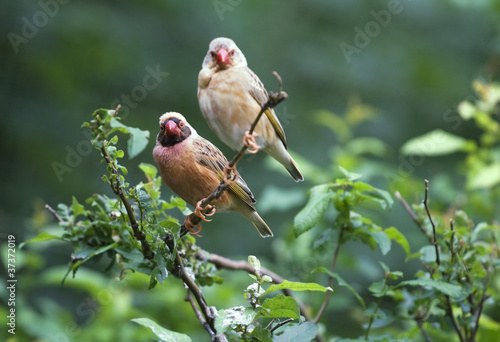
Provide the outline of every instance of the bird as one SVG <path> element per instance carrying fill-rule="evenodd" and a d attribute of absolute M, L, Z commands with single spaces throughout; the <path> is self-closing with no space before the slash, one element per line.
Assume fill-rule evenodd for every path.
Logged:
<path fill-rule="evenodd" d="M 246 58 L 233 40 L 223 37 L 212 39 L 198 76 L 198 100 L 200 109 L 211 130 L 216 134 L 221 141 L 234 150 L 240 150 L 244 144 L 253 148 L 248 152 L 255 152 L 260 148 L 283 165 L 296 182 L 304 179 L 296 163 L 287 151 L 286 138 L 283 128 L 272 108 L 267 109 L 257 124 L 253 136 L 248 134 L 248 130 L 259 113 L 262 107 L 269 99 L 268 93 L 257 75 L 248 67 Z"/>
<path fill-rule="evenodd" d="M 190 125 L 182 114 L 174 112 L 168 112 L 161 115 L 159 120 L 160 130 L 157 136 L 156 144 L 153 150 L 153 157 L 159 168 L 164 183 L 186 202 L 196 208 L 195 213 L 203 220 L 208 221 L 201 212 L 207 208 L 201 208 L 201 202 L 213 192 L 224 178 L 224 167 L 228 161 L 219 149 L 209 141 L 199 135 L 195 129 Z M 257 212 L 254 205 L 256 201 L 245 181 L 238 175 L 235 181 L 231 182 L 227 190 L 217 199 L 213 201 L 209 209 L 215 209 L 208 216 L 212 215 L 216 212 L 234 211 L 252 222 L 262 237 L 272 237 L 273 233 Z M 193 233 L 193 225 L 187 220 L 189 230 Z"/>

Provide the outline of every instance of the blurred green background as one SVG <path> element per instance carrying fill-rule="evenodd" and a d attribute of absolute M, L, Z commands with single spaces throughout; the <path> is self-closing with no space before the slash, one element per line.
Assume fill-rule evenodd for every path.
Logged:
<path fill-rule="evenodd" d="M 157 132 L 159 116 L 168 110 L 183 113 L 200 134 L 214 143 L 230 158 L 235 153 L 222 144 L 210 130 L 201 115 L 196 97 L 198 72 L 211 40 L 219 36 L 231 37 L 245 54 L 249 64 L 270 91 L 278 89 L 272 70 L 280 74 L 289 98 L 276 109 L 286 132 L 289 149 L 296 155 L 321 168 L 330 168 L 339 137 L 315 121 L 316 112 L 326 110 L 341 115 L 351 101 L 360 101 L 376 109 L 377 117 L 357 126 L 354 135 L 378 137 L 388 146 L 383 155 L 375 158 L 396 170 L 402 164 L 398 150 L 406 140 L 437 128 L 473 139 L 478 135 L 474 124 L 460 121 L 455 108 L 460 101 L 475 96 L 470 83 L 475 79 L 498 81 L 500 69 L 500 2 L 495 0 L 401 1 L 247 1 L 227 0 L 199 2 L 175 1 L 4 1 L 0 6 L 0 29 L 3 38 L 0 47 L 0 98 L 5 112 L 0 117 L 1 169 L 0 224 L 2 244 L 7 234 L 15 234 L 18 243 L 34 236 L 54 221 L 44 209 L 45 202 L 54 207 L 60 202 L 70 203 L 72 195 L 82 200 L 95 193 L 113 194 L 100 178 L 104 170 L 98 151 L 89 148 L 88 139 L 80 127 L 96 108 L 114 108 L 121 102 L 123 123 L 151 131 L 150 147 L 135 159 L 124 161 L 129 170 L 128 180 L 133 183 L 143 180 L 143 173 L 135 166 L 140 162 L 154 163 L 151 153 Z M 19 325 L 28 340 L 35 337 L 56 340 L 66 311 L 71 312 L 82 329 L 95 323 L 77 310 L 90 293 L 98 297 L 100 288 L 110 288 L 109 280 L 98 272 L 81 270 L 72 284 L 60 289 L 59 282 L 72 250 L 64 244 L 53 244 L 53 248 L 29 246 L 25 255 L 18 254 L 26 268 L 18 274 L 25 279 L 18 300 L 36 309 L 19 313 Z M 259 211 L 278 237 L 292 224 L 293 217 L 306 202 L 306 190 L 314 184 L 310 180 L 297 185 L 287 175 L 270 167 L 266 157 L 261 154 L 244 159 L 239 165 L 240 171 L 257 198 Z M 280 239 L 260 239 L 249 223 L 232 214 L 217 216 L 212 223 L 206 224 L 198 244 L 208 250 L 229 257 L 245 259 L 250 253 L 271 263 L 279 259 Z M 150 292 L 146 292 L 147 281 L 136 274 L 126 280 L 138 291 L 133 298 L 122 298 L 122 303 L 138 310 L 127 319 L 144 315 L 176 321 L 170 329 L 204 336 L 188 307 L 180 311 L 192 325 L 185 327 L 168 312 L 168 297 L 185 295 L 176 279 L 168 280 L 169 294 L 161 294 L 161 286 Z M 109 339 L 102 328 L 99 340 L 134 340 L 141 328 L 130 323 L 121 331 L 116 331 L 119 314 L 105 311 L 120 309 L 102 302 L 92 313 L 101 317 L 116 316 L 108 324 Z M 459 156 L 442 158 L 427 158 L 411 173 L 415 179 L 429 178 L 448 168 Z M 411 221 L 397 204 L 389 214 L 379 215 L 381 226 L 395 225 L 411 235 Z M 242 293 L 232 294 L 213 288 L 215 298 L 224 297 L 229 306 L 236 300 L 243 302 Z M 387 180 L 374 169 L 366 171 L 375 185 L 388 190 Z M 283 210 L 273 196 L 283 190 L 294 204 Z M 44 329 L 27 328 L 29 322 L 43 322 Z M 172 193 L 164 186 L 163 196 L 168 199 Z M 82 340 L 85 333 L 78 333 L 73 339 Z M 126 292 L 105 292 L 125 296 Z"/>

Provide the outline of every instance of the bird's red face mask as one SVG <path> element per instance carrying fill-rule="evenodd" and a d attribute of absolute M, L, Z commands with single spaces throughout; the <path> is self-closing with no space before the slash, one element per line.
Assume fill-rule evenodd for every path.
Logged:
<path fill-rule="evenodd" d="M 176 123 L 172 120 L 168 120 L 164 125 L 164 134 L 168 136 L 174 136 L 172 135 L 180 136 L 181 131 L 180 130 L 177 123 Z"/>

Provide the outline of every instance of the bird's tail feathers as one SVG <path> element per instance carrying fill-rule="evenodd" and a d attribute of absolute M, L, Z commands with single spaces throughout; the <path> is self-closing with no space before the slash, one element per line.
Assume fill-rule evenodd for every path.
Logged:
<path fill-rule="evenodd" d="M 251 215 L 251 221 L 258 231 L 261 236 L 265 238 L 266 237 L 273 237 L 273 234 L 271 230 L 264 221 L 258 214 L 255 210 Z"/>

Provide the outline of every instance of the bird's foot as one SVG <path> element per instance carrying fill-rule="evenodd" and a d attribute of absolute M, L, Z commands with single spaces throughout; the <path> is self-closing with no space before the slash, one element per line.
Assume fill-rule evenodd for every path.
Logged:
<path fill-rule="evenodd" d="M 254 154 L 258 152 L 260 148 L 257 144 L 255 140 L 255 138 L 257 135 L 256 131 L 251 134 L 250 135 L 249 131 L 246 131 L 244 136 L 243 138 L 243 142 L 245 146 L 249 147 L 248 152 Z"/>
<path fill-rule="evenodd" d="M 205 215 L 206 216 L 212 216 L 215 214 L 216 210 L 215 206 L 209 205 L 202 207 L 202 204 L 205 199 L 201 199 L 203 200 L 198 201 L 195 209 L 194 214 L 200 218 L 202 220 L 206 222 L 210 222 L 212 220 L 206 219 Z M 203 211 L 208 211 L 204 214 L 203 215 Z"/>
<path fill-rule="evenodd" d="M 226 163 L 223 173 L 224 171 L 224 182 L 229 186 L 233 185 L 237 180 L 239 177 L 239 175 L 237 171 L 236 166 L 229 166 L 229 161 L 228 163 Z"/>
<path fill-rule="evenodd" d="M 194 224 L 191 219 L 191 215 L 187 215 L 185 219 L 183 226 L 193 235 L 198 237 L 202 237 L 198 234 L 201 232 L 202 228 L 201 224 L 200 223 Z M 193 228 L 197 228 L 196 230 Z"/>

